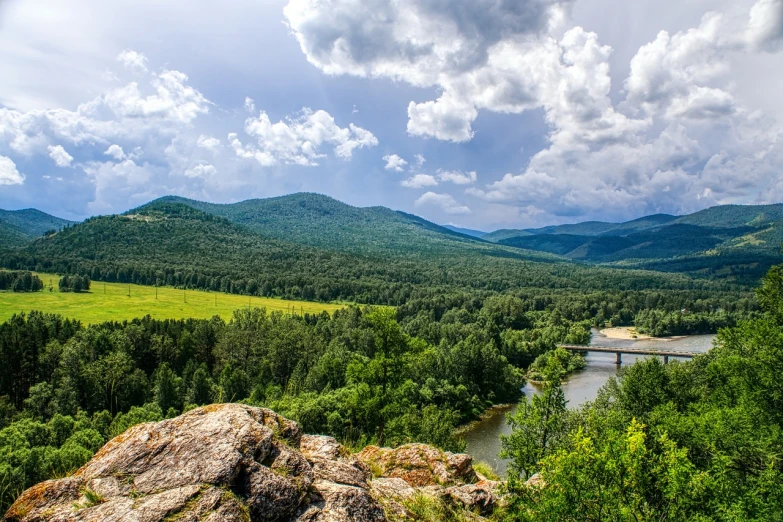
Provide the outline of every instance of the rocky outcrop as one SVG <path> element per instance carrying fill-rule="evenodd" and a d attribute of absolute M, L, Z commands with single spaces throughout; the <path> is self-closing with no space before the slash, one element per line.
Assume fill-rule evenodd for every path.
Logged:
<path fill-rule="evenodd" d="M 354 456 L 332 437 L 302 435 L 297 424 L 267 409 L 234 404 L 222 404 L 199 408 L 174 419 L 135 426 L 106 444 L 92 460 L 70 477 L 44 482 L 22 493 L 2 520 L 28 522 L 47 521 L 213 521 L 376 522 L 416 518 L 405 505 L 418 495 L 427 495 L 470 512 L 490 513 L 497 501 L 496 483 L 477 479 L 469 456 L 447 453 L 418 443 L 394 449 L 369 447 Z"/>

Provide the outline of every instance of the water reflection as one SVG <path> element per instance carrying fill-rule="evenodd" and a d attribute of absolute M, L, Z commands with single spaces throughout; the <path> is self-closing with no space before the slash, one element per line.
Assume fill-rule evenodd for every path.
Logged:
<path fill-rule="evenodd" d="M 497 410 L 490 416 L 479 423 L 464 435 L 468 446 L 467 450 L 475 459 L 487 462 L 503 477 L 506 472 L 506 462 L 499 458 L 500 446 L 500 434 L 510 434 L 510 428 L 505 421 L 506 413 L 515 411 L 516 406 Z M 587 353 L 587 365 L 585 369 L 570 376 L 563 386 L 564 393 L 570 407 L 575 407 L 595 398 L 599 390 L 609 378 L 617 374 L 618 368 L 615 362 L 615 355 L 610 353 Z M 702 335 L 663 340 L 659 339 L 624 340 L 607 338 L 594 328 L 590 344 L 619 347 L 652 348 L 675 351 L 706 352 L 711 348 L 714 335 Z M 622 354 L 622 365 L 626 366 L 634 363 L 640 356 Z M 528 384 L 523 391 L 527 395 L 538 393 L 538 389 L 534 385 Z M 677 360 L 670 357 L 670 361 Z"/>

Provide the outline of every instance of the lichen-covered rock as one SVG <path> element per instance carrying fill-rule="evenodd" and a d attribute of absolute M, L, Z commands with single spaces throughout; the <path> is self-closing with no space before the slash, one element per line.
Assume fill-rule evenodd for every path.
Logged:
<path fill-rule="evenodd" d="M 403 504 L 420 493 L 443 499 L 467 514 L 475 512 L 489 513 L 496 503 L 495 484 L 477 480 L 469 456 L 448 453 L 417 443 L 395 449 L 370 447 L 355 456 L 331 437 L 302 435 L 298 425 L 270 410 L 231 403 L 201 407 L 178 417 L 156 423 L 141 424 L 108 442 L 89 462 L 70 477 L 43 482 L 22 493 L 2 520 L 7 522 L 72 521 L 160 522 L 168 519 L 183 522 L 258 522 L 380 522 L 413 517 Z"/>
<path fill-rule="evenodd" d="M 491 481 L 483 480 L 473 484 L 467 484 L 459 486 L 453 486 L 446 489 L 445 492 L 452 501 L 460 504 L 464 507 L 482 514 L 488 514 L 492 512 L 496 506 L 498 500 L 497 491 L 499 487 L 499 483 Z"/>
<path fill-rule="evenodd" d="M 397 477 L 402 479 L 412 486 L 417 487 L 436 485 L 448 486 L 464 483 L 472 483 L 477 481 L 477 477 L 472 467 L 472 459 L 469 455 L 446 452 L 424 444 L 407 444 L 394 449 L 374 446 L 368 446 L 358 454 L 358 458 L 369 466 L 375 475 L 387 477 Z"/>

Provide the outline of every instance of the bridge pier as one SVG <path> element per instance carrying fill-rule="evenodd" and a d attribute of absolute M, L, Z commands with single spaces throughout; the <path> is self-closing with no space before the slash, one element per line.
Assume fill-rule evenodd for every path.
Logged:
<path fill-rule="evenodd" d="M 616 351 L 616 365 L 621 365 L 622 363 L 622 356 L 621 358 L 622 353 L 618 351 L 617 353 Z"/>

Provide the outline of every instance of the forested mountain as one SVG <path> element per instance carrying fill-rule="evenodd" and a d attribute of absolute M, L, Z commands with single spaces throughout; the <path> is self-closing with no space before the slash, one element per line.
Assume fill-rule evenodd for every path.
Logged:
<path fill-rule="evenodd" d="M 58 230 L 74 222 L 65 220 L 45 213 L 35 209 L 28 209 L 9 211 L 0 209 L 0 248 L 7 247 L 13 247 L 21 245 L 52 230 Z"/>
<path fill-rule="evenodd" d="M 465 228 L 453 226 L 454 225 L 444 225 L 444 228 L 448 229 L 455 232 L 475 237 L 479 238 L 483 238 L 487 233 L 487 232 Z"/>
<path fill-rule="evenodd" d="M 367 303 L 400 304 L 415 296 L 432 295 L 448 290 L 476 290 L 489 292 L 535 288 L 550 291 L 617 289 L 634 290 L 655 288 L 716 289 L 715 284 L 672 274 L 586 267 L 550 256 L 547 262 L 529 261 L 523 251 L 455 236 L 415 251 L 410 248 L 394 255 L 382 250 L 360 254 L 329 250 L 266 237 L 249 228 L 181 203 L 160 200 L 124 215 L 94 217 L 50 237 L 43 237 L 1 258 L 3 267 L 80 274 L 98 280 L 170 285 L 256 295 L 292 297 L 319 300 L 349 300 Z"/>
<path fill-rule="evenodd" d="M 223 217 L 265 237 L 338 251 L 365 254 L 385 253 L 402 254 L 440 254 L 470 250 L 494 250 L 493 246 L 479 241 L 474 237 L 443 227 L 414 215 L 392 210 L 384 207 L 354 207 L 324 195 L 309 193 L 298 193 L 279 197 L 248 200 L 232 204 L 215 204 L 191 200 L 170 195 L 148 204 L 175 203 L 186 205 L 212 215 Z M 531 252 L 526 257 L 541 258 L 539 253 Z"/>
<path fill-rule="evenodd" d="M 652 215 L 623 223 L 588 222 L 523 230 L 500 230 L 484 236 L 485 240 L 508 246 L 551 253 L 586 262 L 608 264 L 625 267 L 688 273 L 699 276 L 726 277 L 741 281 L 754 281 L 772 265 L 780 260 L 780 249 L 783 242 L 783 204 L 753 206 L 729 205 L 714 207 L 692 214 L 678 217 L 665 214 Z"/>

